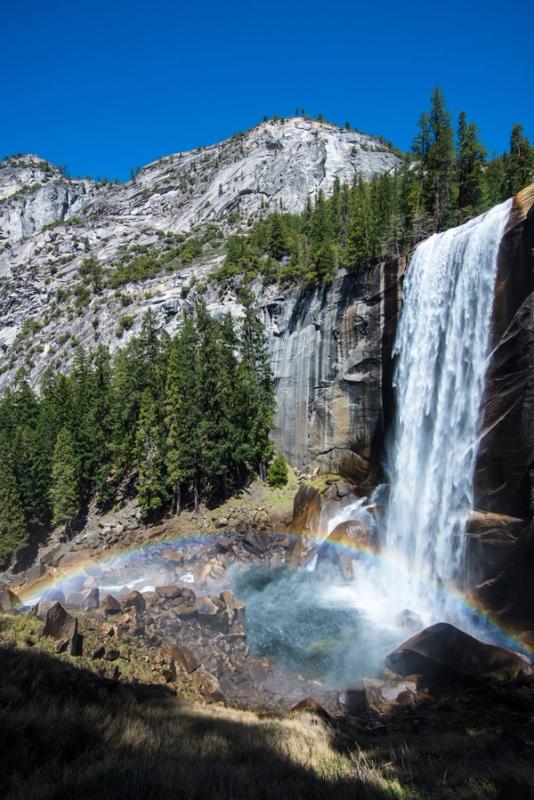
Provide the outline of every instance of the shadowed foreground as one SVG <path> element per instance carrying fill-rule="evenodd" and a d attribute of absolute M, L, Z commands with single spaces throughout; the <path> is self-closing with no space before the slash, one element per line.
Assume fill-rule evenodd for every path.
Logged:
<path fill-rule="evenodd" d="M 532 750 L 519 736 L 469 729 L 458 717 L 448 718 L 446 706 L 438 723 L 432 715 L 413 720 L 363 721 L 355 728 L 343 723 L 327 723 L 317 716 L 302 714 L 278 718 L 184 701 L 164 686 L 126 684 L 106 679 L 36 650 L 0 647 L 0 770 L 5 800 L 116 799 L 136 800 L 182 798 L 204 800 L 227 798 L 299 798 L 374 799 L 471 798 L 520 800 L 534 797 Z M 523 733 L 533 725 L 530 715 L 519 711 Z"/>

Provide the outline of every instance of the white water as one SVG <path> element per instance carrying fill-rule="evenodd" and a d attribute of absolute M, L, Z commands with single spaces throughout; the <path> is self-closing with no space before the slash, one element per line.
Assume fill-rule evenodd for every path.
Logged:
<path fill-rule="evenodd" d="M 381 535 L 382 558 L 375 565 L 358 567 L 352 592 L 354 602 L 376 620 L 391 623 L 398 612 L 407 607 L 419 613 L 425 623 L 440 620 L 460 622 L 458 604 L 449 586 L 461 587 L 465 571 L 465 530 L 467 518 L 473 506 L 473 480 L 480 433 L 480 420 L 487 365 L 498 250 L 512 202 L 507 201 L 467 224 L 433 236 L 419 245 L 409 265 L 404 286 L 403 308 L 395 344 L 397 363 L 395 378 L 397 414 L 387 462 L 390 494 Z M 362 515 L 358 503 L 348 514 Z"/>

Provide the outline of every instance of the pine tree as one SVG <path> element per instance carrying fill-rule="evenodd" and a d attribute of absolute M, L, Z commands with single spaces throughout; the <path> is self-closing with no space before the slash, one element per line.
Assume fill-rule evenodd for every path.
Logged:
<path fill-rule="evenodd" d="M 182 484 L 193 483 L 194 510 L 198 510 L 199 494 L 200 447 L 199 438 L 201 394 L 198 379 L 198 337 L 194 319 L 190 316 L 184 315 L 182 328 L 172 343 L 168 360 L 165 399 L 165 421 L 167 433 L 166 446 L 166 463 L 169 482 L 173 491 L 173 506 L 176 512 L 180 514 L 182 491 Z"/>
<path fill-rule="evenodd" d="M 0 560 L 23 547 L 28 543 L 28 533 L 25 523 L 24 514 L 15 476 L 9 455 L 4 445 L 0 451 Z"/>
<path fill-rule="evenodd" d="M 507 177 L 505 167 L 505 161 L 502 156 L 494 156 L 487 164 L 484 176 L 484 207 L 489 208 L 504 201 L 508 196 Z"/>
<path fill-rule="evenodd" d="M 202 412 L 199 432 L 201 452 L 201 466 L 210 496 L 226 498 L 227 494 L 229 468 L 232 462 L 232 444 L 229 437 L 233 409 L 229 407 L 230 385 L 231 377 L 227 372 L 222 342 L 221 324 L 210 317 L 204 305 L 200 303 L 197 308 L 197 320 L 199 335 L 199 378 L 203 394 Z"/>
<path fill-rule="evenodd" d="M 454 158 L 453 136 L 450 115 L 446 107 L 444 95 L 440 88 L 436 87 L 432 93 L 431 102 L 431 111 L 429 116 L 430 142 L 426 158 L 429 193 L 429 201 L 434 221 L 434 230 L 439 231 L 448 225 L 451 220 L 452 204 L 453 204 L 452 189 Z"/>
<path fill-rule="evenodd" d="M 467 123 L 465 112 L 460 113 L 458 127 L 457 150 L 457 160 L 456 165 L 458 188 L 458 201 L 459 221 L 468 218 L 482 209 L 484 197 L 484 171 L 487 153 L 479 140 L 477 129 L 475 123 Z"/>
<path fill-rule="evenodd" d="M 242 415 L 243 425 L 248 434 L 248 451 L 243 454 L 242 460 L 251 459 L 258 470 L 261 478 L 265 480 L 265 464 L 273 450 L 269 438 L 273 424 L 276 405 L 274 383 L 268 350 L 265 329 L 254 306 L 254 298 L 251 292 L 243 290 L 240 296 L 245 312 L 241 332 L 241 361 L 239 367 Z M 247 441 L 244 436 L 242 441 Z"/>
<path fill-rule="evenodd" d="M 140 410 L 136 434 L 136 446 L 137 490 L 138 501 L 144 516 L 151 517 L 161 510 L 167 498 L 164 462 L 163 433 L 158 421 L 154 399 L 150 389 L 146 388 L 142 394 Z"/>
<path fill-rule="evenodd" d="M 67 533 L 78 511 L 79 499 L 79 483 L 78 479 L 79 465 L 75 453 L 73 436 L 67 427 L 62 427 L 58 434 L 54 450 L 51 469 L 51 485 L 50 494 L 52 506 L 52 521 L 54 525 L 65 523 Z"/>
<path fill-rule="evenodd" d="M 366 188 L 361 179 L 353 186 L 351 194 L 351 205 L 347 246 L 346 262 L 349 269 L 356 271 L 361 271 L 368 266 L 371 254 L 371 246 L 369 235 L 367 212 Z"/>
<path fill-rule="evenodd" d="M 507 188 L 509 195 L 514 195 L 534 180 L 534 148 L 530 144 L 528 137 L 523 134 L 523 128 L 520 124 L 516 124 L 512 129 L 510 140 L 510 151 L 506 158 L 505 165 L 507 180 Z"/>
<path fill-rule="evenodd" d="M 288 465 L 283 455 L 278 452 L 270 466 L 267 473 L 267 479 L 269 484 L 274 487 L 280 487 L 286 485 L 288 480 Z"/>
<path fill-rule="evenodd" d="M 268 254 L 278 261 L 288 254 L 288 251 L 285 232 L 281 216 L 280 214 L 276 213 L 272 215 L 270 230 L 268 249 Z"/>

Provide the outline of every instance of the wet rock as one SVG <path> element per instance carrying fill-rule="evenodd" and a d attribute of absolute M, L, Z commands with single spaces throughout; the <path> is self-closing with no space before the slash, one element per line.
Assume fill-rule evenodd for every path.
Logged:
<path fill-rule="evenodd" d="M 209 597 L 200 597 L 197 602 L 197 609 L 199 616 L 203 617 L 208 616 L 213 616 L 219 613 L 221 607 L 216 603 Z"/>
<path fill-rule="evenodd" d="M 123 609 L 134 608 L 140 615 L 145 609 L 145 601 L 142 594 L 135 590 L 127 593 L 122 599 L 121 604 Z"/>
<path fill-rule="evenodd" d="M 118 614 L 122 611 L 122 607 L 120 602 L 112 595 L 108 594 L 104 598 L 102 602 L 101 607 L 106 615 L 113 615 Z"/>
<path fill-rule="evenodd" d="M 8 612 L 14 610 L 19 607 L 22 606 L 22 602 L 18 596 L 14 592 L 9 589 L 3 589 L 0 593 L 0 610 L 3 612 Z"/>
<path fill-rule="evenodd" d="M 188 674 L 195 672 L 200 666 L 200 662 L 190 649 L 184 645 L 174 646 L 162 649 L 164 653 L 170 655 L 174 662 L 185 669 Z"/>
<path fill-rule="evenodd" d="M 409 609 L 404 609 L 396 616 L 395 622 L 397 626 L 409 632 L 414 632 L 423 628 L 423 621 L 419 614 Z"/>
<path fill-rule="evenodd" d="M 227 553 L 231 548 L 233 544 L 232 538 L 224 537 L 219 537 L 216 542 L 216 549 L 221 553 Z"/>
<path fill-rule="evenodd" d="M 254 532 L 247 532 L 243 539 L 243 543 L 244 547 L 256 556 L 262 556 L 267 549 L 267 545 L 264 537 Z"/>
<path fill-rule="evenodd" d="M 163 558 L 176 563 L 181 564 L 184 560 L 184 555 L 183 551 L 179 550 L 175 550 L 171 548 L 166 548 L 162 554 Z"/>
<path fill-rule="evenodd" d="M 532 253 L 534 246 L 534 183 L 516 194 L 499 249 L 493 306 L 490 349 L 492 354 L 486 377 L 484 412 L 481 428 L 484 432 L 477 455 L 475 478 L 475 493 L 478 505 L 489 510 L 502 512 L 518 517 L 529 517 L 532 491 L 531 475 L 534 447 L 534 297 L 532 275 Z"/>
<path fill-rule="evenodd" d="M 468 520 L 466 532 L 467 561 L 469 565 L 469 574 L 468 579 L 471 586 L 495 577 L 499 574 L 516 548 L 519 537 L 526 524 L 526 520 L 506 515 L 477 510 L 472 512 Z"/>
<path fill-rule="evenodd" d="M 183 589 L 174 584 L 166 585 L 157 586 L 155 590 L 157 595 L 161 598 L 168 600 L 173 600 L 177 598 L 182 597 Z"/>
<path fill-rule="evenodd" d="M 93 587 L 88 593 L 85 597 L 83 601 L 82 606 L 85 610 L 93 610 L 99 608 L 99 591 L 98 587 Z"/>
<path fill-rule="evenodd" d="M 79 592 L 72 592 L 67 597 L 67 605 L 76 607 L 77 608 L 81 608 L 84 600 L 83 594 Z"/>
<path fill-rule="evenodd" d="M 437 623 L 416 634 L 387 657 L 388 665 L 401 675 L 430 675 L 434 677 L 449 676 L 476 679 L 491 679 L 504 680 L 532 674 L 533 670 L 530 661 L 524 656 L 506 649 L 483 643 L 451 625 L 447 623 Z"/>
<path fill-rule="evenodd" d="M 501 618 L 524 630 L 531 630 L 534 617 L 534 593 L 532 589 L 532 577 L 534 573 L 534 523 L 530 522 L 521 534 L 516 547 L 498 577 L 482 583 L 477 589 L 477 596 L 486 605 L 499 612 Z"/>

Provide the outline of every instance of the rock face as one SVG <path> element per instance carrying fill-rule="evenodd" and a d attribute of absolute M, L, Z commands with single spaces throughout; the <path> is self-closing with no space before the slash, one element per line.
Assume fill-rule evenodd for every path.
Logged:
<path fill-rule="evenodd" d="M 328 287 L 309 293 L 292 293 L 264 301 L 277 389 L 278 412 L 273 435 L 274 441 L 292 464 L 300 468 L 317 465 L 325 472 L 337 472 L 361 482 L 377 464 L 381 453 L 384 429 L 391 415 L 391 352 L 400 305 L 401 280 L 406 266 L 402 259 L 379 265 L 363 276 L 341 275 Z"/>
<path fill-rule="evenodd" d="M 479 452 L 476 474 L 476 487 L 477 507 L 521 517 L 528 516 L 531 499 L 531 472 L 534 462 L 534 185 L 530 185 L 516 196 L 500 249 L 493 318 L 493 352 L 488 370 L 483 437 Z"/>
<path fill-rule="evenodd" d="M 437 623 L 416 634 L 386 658 L 390 667 L 403 676 L 416 674 L 432 676 L 438 675 L 479 679 L 495 678 L 506 679 L 532 674 L 532 667 L 529 660 L 517 653 L 491 645 L 485 644 L 447 623 Z"/>
<path fill-rule="evenodd" d="M 194 283 L 204 282 L 223 259 L 220 236 L 256 217 L 272 211 L 301 211 L 320 189 L 329 195 L 336 179 L 351 182 L 357 174 L 365 178 L 392 169 L 399 158 L 376 139 L 324 123 L 296 118 L 275 123 L 271 121 L 219 144 L 171 156 L 147 165 L 130 181 L 122 185 L 69 179 L 57 168 L 35 156 L 12 157 L 0 165 L 0 389 L 8 385 L 23 362 L 34 385 L 50 360 L 68 369 L 77 343 L 91 349 L 97 342 L 116 349 L 139 329 L 143 312 L 151 307 L 162 326 L 172 333 L 179 325 L 180 311 L 195 299 Z M 382 423 L 384 329 L 392 308 L 397 309 L 399 264 L 378 266 L 364 277 L 342 276 L 329 287 L 314 293 L 254 287 L 269 333 L 280 409 L 274 433 L 276 444 L 296 467 L 319 464 L 321 468 L 359 476 L 367 470 Z M 177 235 L 210 224 L 215 236 L 191 262 L 179 262 L 156 277 L 123 285 L 119 291 L 106 287 L 78 305 L 73 291 L 80 283 L 80 265 L 90 256 L 101 265 L 104 277 L 126 254 L 129 259 L 143 248 L 163 251 Z M 210 312 L 218 317 L 229 311 L 238 318 L 243 312 L 233 293 L 220 294 L 209 288 L 204 296 Z M 134 321 L 129 331 L 118 334 L 117 323 L 125 314 Z"/>

